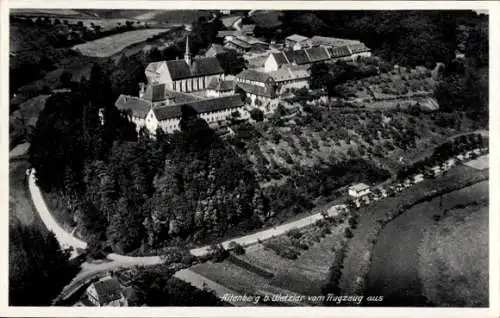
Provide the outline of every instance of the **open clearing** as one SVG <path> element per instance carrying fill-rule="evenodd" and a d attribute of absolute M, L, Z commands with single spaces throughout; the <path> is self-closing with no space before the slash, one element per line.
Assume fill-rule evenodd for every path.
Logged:
<path fill-rule="evenodd" d="M 293 294 L 309 296 L 321 296 L 321 288 L 329 279 L 330 268 L 334 260 L 336 251 L 341 248 L 345 223 L 335 227 L 331 227 L 332 233 L 327 235 L 304 251 L 296 260 L 287 259 L 278 255 L 273 251 L 263 246 L 266 244 L 256 244 L 248 247 L 243 255 L 232 255 L 231 258 L 221 263 L 208 262 L 194 266 L 191 270 L 238 293 L 263 294 L 267 293 L 280 294 Z"/>
<path fill-rule="evenodd" d="M 419 266 L 418 271 L 422 282 L 424 294 L 431 302 L 444 306 L 459 306 L 471 307 L 488 305 L 488 214 L 488 182 L 483 182 L 454 193 L 447 197 L 447 204 L 453 205 L 440 222 L 425 230 L 419 249 Z"/>
<path fill-rule="evenodd" d="M 487 299 L 487 285 L 482 285 L 483 291 L 477 286 L 487 278 L 487 246 L 481 245 L 488 236 L 487 226 L 476 219 L 470 225 L 463 216 L 458 217 L 463 224 L 459 227 L 455 219 L 450 216 L 442 219 L 445 224 L 437 223 L 434 219 L 435 215 L 452 215 L 457 210 L 466 209 L 470 215 L 473 211 L 464 207 L 473 206 L 476 211 L 485 204 L 487 211 L 488 181 L 483 181 L 473 185 L 420 204 L 414 206 L 391 222 L 381 231 L 374 249 L 368 280 L 368 293 L 385 296 L 385 305 L 412 306 L 425 304 L 446 305 L 478 305 L 473 299 L 482 299 L 485 289 Z M 465 300 L 473 291 L 479 293 L 473 298 Z M 460 290 L 458 295 L 452 294 L 450 290 Z M 462 288 L 451 287 L 458 283 L 462 284 Z M 475 283 L 479 276 L 481 282 Z M 460 302 L 460 296 L 465 296 Z M 451 302 L 452 297 L 455 301 Z"/>
<path fill-rule="evenodd" d="M 489 167 L 489 155 L 484 155 L 466 163 L 464 164 L 466 165 L 473 168 L 480 170 L 483 170 Z"/>
<path fill-rule="evenodd" d="M 143 29 L 141 30 L 136 30 L 114 35 L 74 46 L 73 49 L 74 49 L 80 52 L 84 55 L 95 57 L 108 57 L 118 53 L 127 47 L 134 44 L 145 41 L 147 38 L 170 31 L 167 29 Z"/>

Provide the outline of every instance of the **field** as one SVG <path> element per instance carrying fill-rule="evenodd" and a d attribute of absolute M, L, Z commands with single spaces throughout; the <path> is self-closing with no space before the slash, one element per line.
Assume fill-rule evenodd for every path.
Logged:
<path fill-rule="evenodd" d="M 14 16 L 18 15 L 29 16 L 52 16 L 56 17 L 81 16 L 86 16 L 80 12 L 76 10 L 70 9 L 11 9 L 10 14 Z"/>
<path fill-rule="evenodd" d="M 328 226 L 332 232 L 311 243 L 306 250 L 302 250 L 296 259 L 291 259 L 278 255 L 275 250 L 269 248 L 271 242 L 280 249 L 289 249 L 293 247 L 286 234 L 246 248 L 245 254 L 239 255 L 232 255 L 222 263 L 216 263 L 208 262 L 194 266 L 191 270 L 211 280 L 219 283 L 230 289 L 241 293 L 254 294 L 276 293 L 287 294 L 294 294 L 308 296 L 322 296 L 321 287 L 327 283 L 331 267 L 336 253 L 343 243 L 345 223 L 335 226 Z M 314 226 L 300 230 L 302 236 L 306 237 L 318 226 Z M 310 305 L 315 302 L 307 300 Z"/>
<path fill-rule="evenodd" d="M 418 271 L 423 284 L 423 290 L 427 298 L 433 303 L 443 306 L 460 306 L 471 307 L 488 305 L 488 285 L 489 281 L 488 268 L 488 182 L 483 182 L 449 195 L 445 199 L 446 216 L 439 222 L 426 229 L 418 250 L 420 257 Z"/>
<path fill-rule="evenodd" d="M 96 57 L 108 57 L 118 53 L 127 47 L 136 43 L 142 42 L 151 37 L 169 31 L 166 29 L 144 29 L 142 30 L 136 30 L 114 35 L 74 46 L 73 49 L 74 49 L 80 52 L 84 55 Z"/>
<path fill-rule="evenodd" d="M 431 180 L 426 180 L 400 193 L 397 197 L 391 198 L 373 203 L 369 208 L 362 207 L 359 211 L 359 225 L 353 232 L 355 236 L 349 240 L 340 285 L 343 292 L 348 294 L 358 292 L 366 287 L 365 280 L 369 270 L 368 281 L 371 289 L 378 291 L 382 288 L 390 288 L 391 294 L 402 295 L 398 290 L 393 290 L 389 280 L 383 279 L 383 275 L 378 271 L 373 269 L 376 265 L 370 266 L 376 263 L 379 258 L 383 265 L 376 267 L 391 275 L 390 265 L 398 262 L 404 262 L 404 257 L 390 257 L 388 252 L 377 252 L 378 243 L 381 228 L 383 223 L 399 213 L 405 212 L 387 225 L 388 226 L 405 218 L 407 206 L 419 201 L 440 191 L 448 191 L 466 186 L 487 179 L 488 171 L 478 171 L 465 166 L 458 166 L 448 171 L 445 176 Z M 388 247 L 402 240 L 399 236 L 409 230 L 402 226 L 396 226 L 393 230 L 399 234 L 394 234 L 385 240 Z M 416 241 L 410 240 L 414 246 Z M 402 268 L 395 264 L 395 268 Z M 405 247 L 399 247 L 404 251 Z"/>
<path fill-rule="evenodd" d="M 473 160 L 466 163 L 465 164 L 470 167 L 480 170 L 484 170 L 484 169 L 488 168 L 489 164 L 489 155 L 485 155 Z"/>
<path fill-rule="evenodd" d="M 135 16 L 134 19 L 148 21 L 152 20 L 160 22 L 177 24 L 178 23 L 187 24 L 196 21 L 201 17 L 208 19 L 211 17 L 211 12 L 213 11 L 207 10 L 153 10 Z"/>

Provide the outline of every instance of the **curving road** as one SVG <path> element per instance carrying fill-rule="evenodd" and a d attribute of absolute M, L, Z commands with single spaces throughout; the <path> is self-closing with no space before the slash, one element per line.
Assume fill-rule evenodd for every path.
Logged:
<path fill-rule="evenodd" d="M 34 168 L 29 175 L 29 189 L 35 208 L 43 222 L 49 231 L 54 233 L 60 245 L 63 249 L 72 248 L 71 257 L 74 257 L 78 256 L 78 249 L 83 249 L 84 251 L 87 247 L 87 243 L 75 237 L 69 233 L 64 230 L 56 221 L 53 217 L 48 208 L 43 197 L 39 188 L 36 184 L 35 178 Z"/>

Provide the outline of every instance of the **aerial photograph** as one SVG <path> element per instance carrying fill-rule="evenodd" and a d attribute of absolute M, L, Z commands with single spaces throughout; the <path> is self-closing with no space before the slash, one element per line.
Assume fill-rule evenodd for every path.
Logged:
<path fill-rule="evenodd" d="M 247 307 L 490 307 L 489 237 L 489 12 L 468 10 L 287 10 L 67 9 L 9 9 L 9 215 L 8 306 L 107 307 Z"/>

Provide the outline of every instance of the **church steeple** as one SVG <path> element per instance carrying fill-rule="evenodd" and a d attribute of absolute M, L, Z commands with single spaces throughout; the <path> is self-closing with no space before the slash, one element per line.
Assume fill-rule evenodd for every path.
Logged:
<path fill-rule="evenodd" d="M 190 52 L 189 41 L 189 34 L 186 39 L 186 49 L 184 57 L 185 62 L 190 66 L 191 66 L 192 62 L 192 56 Z"/>

